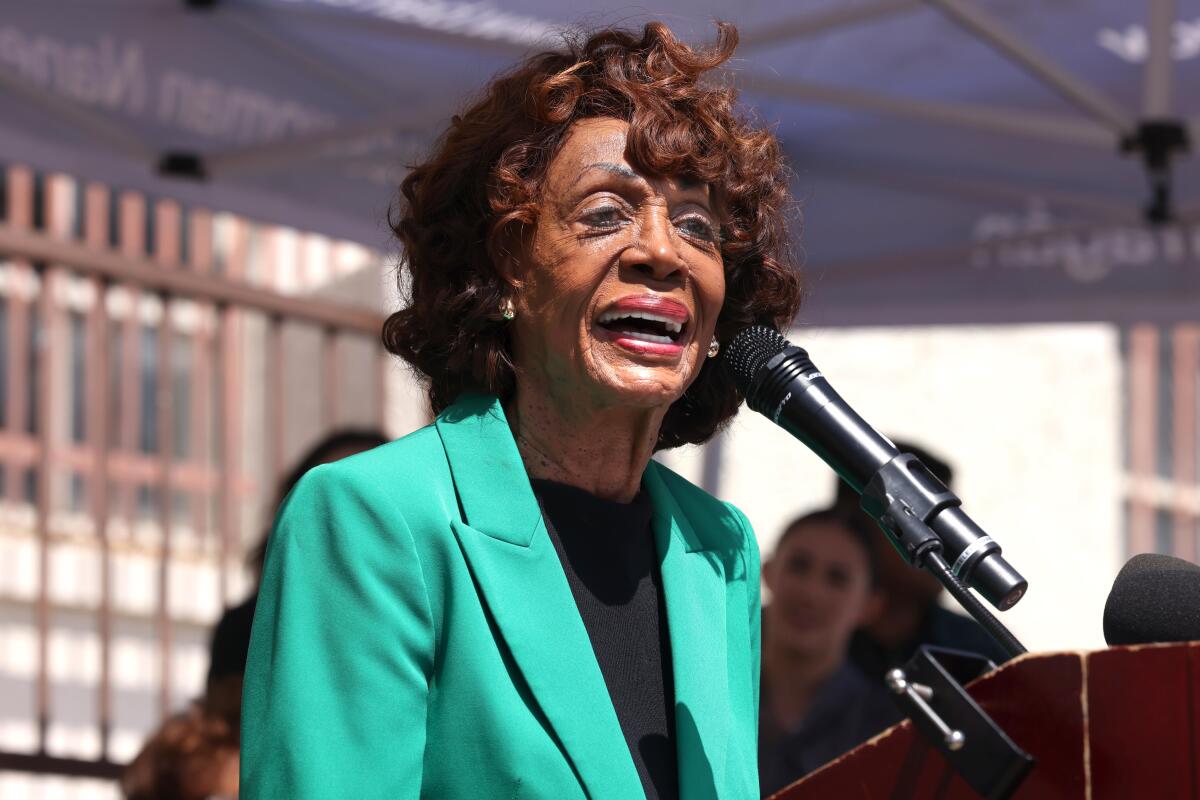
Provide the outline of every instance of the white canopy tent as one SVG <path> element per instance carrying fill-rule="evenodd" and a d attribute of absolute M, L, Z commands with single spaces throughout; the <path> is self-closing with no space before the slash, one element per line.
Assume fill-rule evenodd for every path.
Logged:
<path fill-rule="evenodd" d="M 591 3 L 569 8 L 543 0 L 191 0 L 55 1 L 8 5 L 0 22 L 0 152 L 7 159 L 387 247 L 386 210 L 400 176 L 472 91 L 523 54 L 548 45 L 571 23 L 636 25 L 660 17 L 690 41 L 708 39 L 718 15 L 738 23 L 743 43 L 729 72 L 753 113 L 776 128 L 794 164 L 810 293 L 805 319 L 820 325 L 995 321 L 1178 319 L 1200 306 L 1200 173 L 1187 151 L 1200 132 L 1200 24 L 1200 0 L 1034 2 L 1030 0 L 883 0 L 727 4 L 665 0 L 649 7 Z"/>

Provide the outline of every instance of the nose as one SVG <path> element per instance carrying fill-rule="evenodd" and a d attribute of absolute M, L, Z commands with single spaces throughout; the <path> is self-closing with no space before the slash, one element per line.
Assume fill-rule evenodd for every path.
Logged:
<path fill-rule="evenodd" d="M 688 267 L 680 252 L 679 241 L 665 207 L 650 205 L 643 209 L 636 230 L 636 237 L 632 245 L 623 252 L 621 259 L 621 265 L 658 282 L 683 284 L 688 274 Z"/>

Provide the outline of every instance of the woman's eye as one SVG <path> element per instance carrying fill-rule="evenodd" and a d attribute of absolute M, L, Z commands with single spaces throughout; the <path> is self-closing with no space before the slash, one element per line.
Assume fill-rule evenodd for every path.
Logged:
<path fill-rule="evenodd" d="M 799 576 L 807 574 L 810 570 L 812 566 L 811 561 L 807 556 L 795 556 L 786 562 L 788 570 L 791 574 Z"/>
<path fill-rule="evenodd" d="M 831 568 L 827 574 L 827 579 L 829 583 L 833 588 L 840 589 L 846 588 L 850 582 L 850 576 L 845 570 L 837 568 Z"/>
<path fill-rule="evenodd" d="M 620 223 L 620 211 L 615 207 L 608 206 L 594 209 L 586 213 L 582 216 L 582 221 L 590 227 L 605 229 L 616 228 Z"/>
<path fill-rule="evenodd" d="M 678 227 L 688 235 L 709 242 L 717 242 L 717 234 L 713 227 L 706 219 L 696 216 L 690 216 L 682 219 L 677 222 Z"/>

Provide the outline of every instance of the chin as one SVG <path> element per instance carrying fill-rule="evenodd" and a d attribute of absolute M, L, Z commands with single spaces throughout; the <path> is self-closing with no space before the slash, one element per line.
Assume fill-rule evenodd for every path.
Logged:
<path fill-rule="evenodd" d="M 793 633 L 784 637 L 789 648 L 795 653 L 810 657 L 825 654 L 831 650 L 828 634 L 815 633 Z"/>
<path fill-rule="evenodd" d="M 634 354 L 594 351 L 588 371 L 594 385 L 602 387 L 602 391 L 622 404 L 640 408 L 668 407 L 680 398 L 699 370 L 687 353 L 669 363 L 657 363 L 651 358 L 643 359 Z"/>
<path fill-rule="evenodd" d="M 615 370 L 604 376 L 603 382 L 611 394 L 619 399 L 622 404 L 640 408 L 668 407 L 682 396 L 689 382 L 675 370 L 659 368 L 640 368 L 633 370 Z"/>

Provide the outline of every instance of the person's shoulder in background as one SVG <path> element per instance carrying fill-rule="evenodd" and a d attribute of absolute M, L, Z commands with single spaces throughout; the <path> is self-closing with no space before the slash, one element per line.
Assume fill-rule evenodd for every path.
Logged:
<path fill-rule="evenodd" d="M 986 657 L 998 665 L 1011 658 L 980 624 L 971 618 L 934 604 L 930 608 L 916 635 L 896 649 L 885 648 L 864 630 L 856 630 L 850 642 L 848 655 L 851 661 L 868 677 L 881 679 L 887 670 L 904 664 L 913 656 L 920 645 L 929 645 L 970 652 Z"/>
<path fill-rule="evenodd" d="M 926 644 L 971 652 L 987 657 L 998 665 L 1007 661 L 1010 657 L 1007 653 L 978 622 L 967 616 L 936 605 L 931 611 L 922 629 L 919 644 Z"/>
<path fill-rule="evenodd" d="M 226 609 L 214 629 L 210 645 L 210 666 L 206 683 L 210 686 L 217 680 L 230 676 L 241 676 L 245 670 L 248 646 L 257 599 L 257 591 L 240 604 Z"/>

